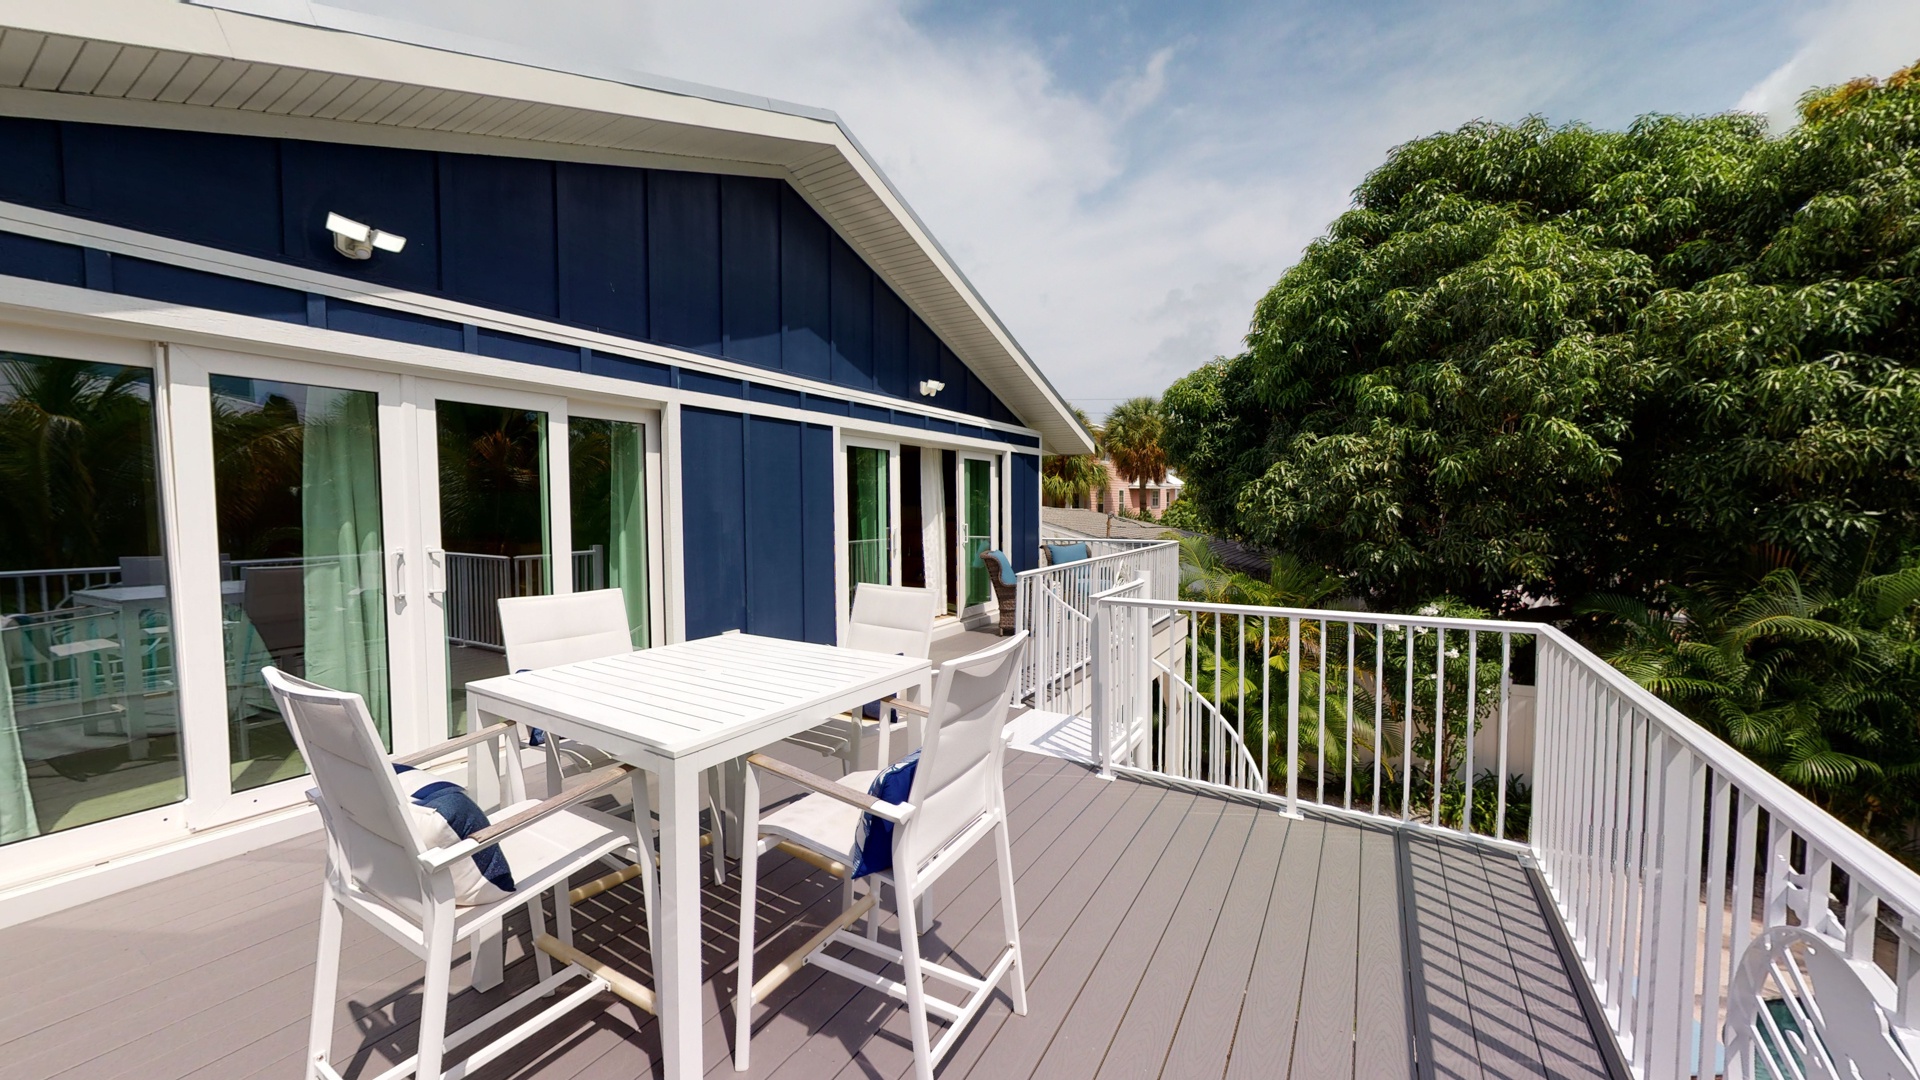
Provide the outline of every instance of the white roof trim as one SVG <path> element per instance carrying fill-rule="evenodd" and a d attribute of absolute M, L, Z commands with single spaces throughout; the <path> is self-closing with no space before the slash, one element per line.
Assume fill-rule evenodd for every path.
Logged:
<path fill-rule="evenodd" d="M 451 134 L 485 142 L 491 152 L 537 156 L 562 147 L 644 159 L 672 158 L 717 171 L 775 172 L 789 181 L 1026 424 L 1040 433 L 1047 453 L 1087 453 L 1093 445 L 1067 405 L 836 115 L 830 112 L 628 72 L 581 73 L 550 66 L 535 58 L 488 56 L 506 49 L 301 0 L 93 0 L 84 3 L 0 0 L 0 87 L 53 99 L 90 98 L 127 104 L 133 122 L 156 123 L 156 112 L 252 114 L 292 134 L 349 124 L 423 139 Z"/>

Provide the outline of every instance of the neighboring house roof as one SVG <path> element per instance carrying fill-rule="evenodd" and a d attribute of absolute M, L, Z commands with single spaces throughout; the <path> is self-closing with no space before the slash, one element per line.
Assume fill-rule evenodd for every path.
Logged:
<path fill-rule="evenodd" d="M 1141 539 L 1162 539 L 1176 534 L 1174 530 L 1156 523 L 1136 520 L 1084 509 L 1043 507 L 1041 513 L 1043 539 L 1047 536 L 1066 536 L 1088 538 Z"/>
<path fill-rule="evenodd" d="M 1068 406 L 834 113 L 629 72 L 588 71 L 517 54 L 511 47 L 459 38 L 302 0 L 90 0 L 84 3 L 0 0 L 0 101 L 11 114 L 585 160 L 781 177 L 797 190 L 1025 424 L 1040 432 L 1046 453 L 1088 453 L 1094 446 Z"/>

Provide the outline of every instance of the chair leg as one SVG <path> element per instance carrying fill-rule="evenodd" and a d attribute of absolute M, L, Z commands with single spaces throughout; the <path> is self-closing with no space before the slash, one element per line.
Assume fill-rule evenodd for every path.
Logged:
<path fill-rule="evenodd" d="M 330 1062 L 333 1023 L 338 990 L 338 975 L 342 941 L 342 910 L 332 894 L 331 886 L 323 886 L 314 993 L 305 1076 L 308 1080 L 316 1080 L 320 1076 L 318 1065 L 322 1062 Z"/>
<path fill-rule="evenodd" d="M 910 1030 L 915 1058 L 915 1075 L 918 1080 L 933 1080 L 931 1043 L 925 1002 L 926 992 L 918 939 L 920 930 L 914 910 L 917 905 L 907 899 L 911 894 L 911 882 L 904 874 L 896 879 L 896 905 L 900 928 L 902 961 Z"/>
<path fill-rule="evenodd" d="M 557 796 L 563 789 L 564 783 L 560 758 L 558 750 L 558 738 L 548 731 L 544 737 L 545 761 L 545 774 L 548 786 L 547 797 Z"/>
<path fill-rule="evenodd" d="M 1025 1016 L 1027 1012 L 1026 984 L 1021 946 L 1019 938 L 1019 923 L 1016 905 L 1014 876 L 1007 822 L 1003 815 L 995 830 L 997 863 L 1006 943 L 1013 951 L 1011 995 L 1015 1014 Z"/>
<path fill-rule="evenodd" d="M 555 911 L 556 937 L 561 943 L 571 947 L 573 943 L 573 932 L 570 902 L 568 898 L 569 887 L 564 882 L 555 886 L 553 892 Z"/>
<path fill-rule="evenodd" d="M 526 906 L 529 922 L 529 945 L 535 957 L 538 977 L 541 982 L 548 980 L 553 974 L 552 958 L 535 944 L 545 931 L 544 905 L 541 898 L 536 894 Z M 551 997 L 554 992 L 551 988 L 544 996 Z"/>
<path fill-rule="evenodd" d="M 759 849 L 757 826 L 759 795 L 757 776 L 751 767 L 744 774 L 744 798 L 741 825 L 743 832 L 741 856 L 739 867 L 741 899 L 737 931 L 738 955 L 734 1009 L 735 1032 L 733 1054 L 735 1071 L 746 1071 L 750 1066 L 750 1047 L 753 998 L 757 887 L 757 868 Z"/>
<path fill-rule="evenodd" d="M 429 911 L 426 928 L 427 936 L 426 963 L 420 1019 L 418 1025 L 419 1041 L 414 1080 L 441 1080 L 450 989 L 453 944 L 454 914 L 451 904 L 437 905 Z"/>
<path fill-rule="evenodd" d="M 726 829 L 724 819 L 725 795 L 721 769 L 715 768 L 707 771 L 707 794 L 710 824 L 709 854 L 712 861 L 712 872 L 714 885 L 722 885 L 725 881 Z"/>

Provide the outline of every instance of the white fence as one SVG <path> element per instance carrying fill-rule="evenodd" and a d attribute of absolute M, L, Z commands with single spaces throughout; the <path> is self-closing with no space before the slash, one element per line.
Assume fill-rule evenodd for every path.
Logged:
<path fill-rule="evenodd" d="M 1038 568 L 1017 574 L 1017 625 L 1032 633 L 1021 684 L 1021 696 L 1032 696 L 1035 707 L 1044 711 L 1084 714 L 1092 701 L 1087 671 L 1092 655 L 1094 597 L 1122 583 L 1145 578 L 1149 596 L 1171 600 L 1179 586 L 1179 545 L 1174 541 L 1047 540 L 1042 543 L 1089 543 L 1093 555 L 1089 559 Z"/>
<path fill-rule="evenodd" d="M 1304 808 L 1384 818 L 1525 849 L 1535 861 L 1616 1041 L 1639 1078 L 1920 1076 L 1920 877 L 1555 629 L 1541 624 L 1202 604 L 1152 597 L 1138 580 L 1121 580 L 1091 594 L 1091 672 L 1082 712 L 1093 720 L 1092 742 L 1104 773 L 1131 771 L 1253 794 L 1295 813 Z M 1535 731 L 1522 734 L 1515 721 L 1515 679 L 1535 684 Z M 1530 761 L 1518 760 L 1513 748 L 1530 743 Z"/>
<path fill-rule="evenodd" d="M 446 568 L 448 639 L 455 644 L 503 652 L 505 640 L 500 626 L 497 602 L 503 598 L 544 594 L 550 591 L 547 555 L 504 556 L 445 551 Z M 606 587 L 606 563 L 604 547 L 572 552 L 570 562 L 576 592 Z"/>

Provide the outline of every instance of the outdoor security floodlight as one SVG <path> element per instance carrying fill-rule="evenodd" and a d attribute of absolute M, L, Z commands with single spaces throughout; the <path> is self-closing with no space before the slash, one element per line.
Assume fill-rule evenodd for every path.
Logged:
<path fill-rule="evenodd" d="M 384 232 L 330 211 L 327 217 L 326 228 L 333 234 L 335 250 L 347 258 L 361 260 L 370 258 L 374 249 L 397 253 L 404 248 L 407 239 L 398 235 Z"/>
<path fill-rule="evenodd" d="M 932 397 L 945 388 L 945 383 L 935 380 L 924 380 L 919 383 L 919 391 L 922 396 Z"/>

